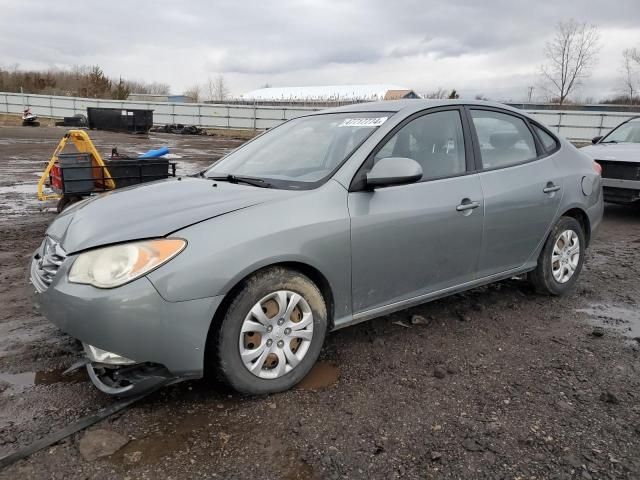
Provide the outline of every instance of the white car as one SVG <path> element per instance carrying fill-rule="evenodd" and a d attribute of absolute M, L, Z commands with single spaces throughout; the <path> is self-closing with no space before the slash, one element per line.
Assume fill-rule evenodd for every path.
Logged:
<path fill-rule="evenodd" d="M 603 137 L 595 137 L 592 141 L 593 145 L 582 148 L 581 151 L 589 155 L 602 166 L 602 173 L 604 200 L 608 202 L 627 204 L 635 203 L 640 201 L 640 116 L 636 116 L 624 122 Z"/>

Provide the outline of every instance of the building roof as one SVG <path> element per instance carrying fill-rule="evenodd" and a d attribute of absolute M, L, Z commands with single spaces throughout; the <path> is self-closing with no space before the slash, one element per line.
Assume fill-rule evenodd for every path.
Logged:
<path fill-rule="evenodd" d="M 241 96 L 241 100 L 268 101 L 359 101 L 363 100 L 370 101 L 405 98 L 418 98 L 414 91 L 405 87 L 388 84 L 373 84 L 371 85 L 345 85 L 290 87 L 276 87 L 264 88 L 248 92 Z"/>

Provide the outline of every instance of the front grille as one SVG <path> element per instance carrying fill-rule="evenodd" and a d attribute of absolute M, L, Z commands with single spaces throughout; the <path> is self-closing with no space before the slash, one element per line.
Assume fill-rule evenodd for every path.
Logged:
<path fill-rule="evenodd" d="M 640 163 L 622 162 L 609 161 L 597 160 L 597 161 L 602 167 L 602 177 L 605 178 L 632 180 L 640 180 Z"/>
<path fill-rule="evenodd" d="M 31 269 L 31 280 L 38 291 L 42 292 L 46 290 L 53 280 L 60 266 L 66 258 L 66 253 L 58 243 L 49 237 L 46 236 L 41 246 L 35 254 L 32 260 Z"/>

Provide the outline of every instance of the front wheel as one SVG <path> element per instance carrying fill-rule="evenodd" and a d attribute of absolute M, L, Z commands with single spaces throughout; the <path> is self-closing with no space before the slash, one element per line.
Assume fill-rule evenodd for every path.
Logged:
<path fill-rule="evenodd" d="M 60 213 L 73 204 L 78 202 L 78 201 L 82 200 L 82 196 L 72 195 L 65 195 L 60 198 L 56 206 L 57 213 Z"/>
<path fill-rule="evenodd" d="M 247 394 L 264 394 L 287 390 L 304 378 L 317 359 L 323 344 L 327 327 L 327 310 L 323 296 L 315 284 L 307 277 L 295 271 L 278 267 L 259 272 L 248 280 L 232 301 L 221 323 L 217 338 L 218 369 L 224 380 L 239 392 Z"/>
<path fill-rule="evenodd" d="M 584 255 L 586 246 L 585 237 L 581 224 L 575 219 L 571 217 L 561 217 L 551 231 L 539 256 L 536 269 L 529 273 L 528 278 L 538 292 L 553 295 L 563 295 L 572 289 L 578 279 L 584 260 Z"/>

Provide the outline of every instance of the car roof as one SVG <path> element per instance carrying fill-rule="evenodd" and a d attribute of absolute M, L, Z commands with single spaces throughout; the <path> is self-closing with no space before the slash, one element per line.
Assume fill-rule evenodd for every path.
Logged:
<path fill-rule="evenodd" d="M 474 100 L 450 99 L 435 100 L 421 99 L 404 99 L 402 100 L 395 100 L 372 102 L 353 104 L 321 110 L 311 114 L 341 113 L 374 112 L 401 112 L 406 115 L 426 109 L 447 106 L 462 105 L 492 107 L 514 112 L 524 116 L 528 116 L 524 111 L 496 102 Z"/>

